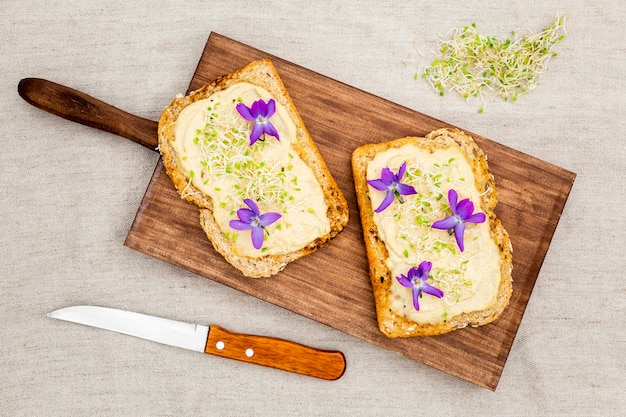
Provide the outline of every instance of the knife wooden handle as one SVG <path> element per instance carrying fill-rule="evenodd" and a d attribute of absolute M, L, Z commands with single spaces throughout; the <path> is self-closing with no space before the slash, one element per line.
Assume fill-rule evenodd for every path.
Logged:
<path fill-rule="evenodd" d="M 341 377 L 345 370 L 346 364 L 344 354 L 338 351 L 330 351 L 322 350 L 285 340 L 269 337 L 236 333 L 211 324 L 205 349 L 205 353 L 270 367 L 327 380 L 335 380 Z"/>
<path fill-rule="evenodd" d="M 18 83 L 18 93 L 25 100 L 34 106 L 56 115 L 75 122 L 119 135 L 154 150 L 158 147 L 157 122 L 133 115 L 76 90 L 53 82 L 38 78 L 25 78 Z"/>

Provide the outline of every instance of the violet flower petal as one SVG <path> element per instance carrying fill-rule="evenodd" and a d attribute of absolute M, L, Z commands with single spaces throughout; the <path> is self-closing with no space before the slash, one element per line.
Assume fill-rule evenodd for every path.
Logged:
<path fill-rule="evenodd" d="M 387 185 L 381 180 L 383 179 L 377 179 L 373 180 L 368 180 L 367 183 L 371 186 L 377 190 L 382 191 L 387 190 Z"/>
<path fill-rule="evenodd" d="M 267 118 L 271 117 L 275 112 L 276 110 L 276 103 L 274 99 L 270 99 L 267 104 L 267 106 L 265 116 Z"/>
<path fill-rule="evenodd" d="M 242 208 L 238 210 L 237 211 L 237 215 L 240 221 L 245 222 L 243 223 L 251 224 L 256 217 L 259 217 L 251 210 L 246 208 Z"/>
<path fill-rule="evenodd" d="M 258 227 L 252 227 L 251 233 L 251 237 L 254 249 L 261 249 L 264 239 L 264 230 L 260 227 L 256 226 Z"/>
<path fill-rule="evenodd" d="M 249 198 L 245 198 L 247 199 L 244 199 L 244 202 L 253 212 L 255 214 L 258 216 L 260 215 L 260 211 L 255 201 Z"/>
<path fill-rule="evenodd" d="M 277 140 L 281 140 L 279 138 L 279 134 L 278 132 L 271 122 L 267 121 L 261 124 L 264 132 L 265 133 L 276 138 Z"/>
<path fill-rule="evenodd" d="M 381 174 L 381 179 L 384 184 L 388 187 L 392 185 L 394 181 L 396 181 L 397 180 L 395 174 L 387 167 L 386 167 L 382 169 Z"/>
<path fill-rule="evenodd" d="M 417 194 L 417 191 L 413 188 L 415 187 L 406 184 L 400 183 L 399 182 L 396 188 L 397 192 L 402 195 L 410 195 Z"/>
<path fill-rule="evenodd" d="M 425 282 L 422 282 L 421 288 L 423 292 L 436 297 L 441 298 L 444 294 L 445 293 L 441 290 Z"/>
<path fill-rule="evenodd" d="M 238 220 L 230 220 L 229 225 L 232 229 L 238 230 L 243 231 L 241 230 L 246 230 L 252 228 L 252 224 Z"/>
<path fill-rule="evenodd" d="M 486 221 L 486 216 L 484 213 L 480 212 L 472 215 L 464 220 L 465 222 L 469 222 L 477 224 L 482 223 Z"/>
<path fill-rule="evenodd" d="M 432 267 L 432 263 L 428 261 L 425 261 L 421 262 L 416 271 L 417 275 L 420 279 L 426 279 L 428 278 L 428 274 L 430 271 Z M 414 270 L 414 268 L 411 269 Z"/>
<path fill-rule="evenodd" d="M 396 178 L 397 181 L 400 181 L 403 177 L 406 171 L 406 161 L 404 161 L 402 165 L 399 168 Z"/>
<path fill-rule="evenodd" d="M 394 195 L 392 191 L 388 191 L 385 196 L 385 197 L 379 206 L 374 212 L 379 213 L 386 209 L 393 201 L 394 199 Z"/>
<path fill-rule="evenodd" d="M 250 136 L 250 145 L 253 145 L 260 137 L 264 132 L 264 126 L 260 123 L 255 123 L 252 128 L 252 130 Z"/>
<path fill-rule="evenodd" d="M 466 227 L 464 222 L 460 221 L 454 226 L 454 230 L 455 238 L 461 252 L 465 251 L 464 250 L 464 232 Z"/>
<path fill-rule="evenodd" d="M 454 189 L 450 189 L 448 193 L 448 200 L 451 211 L 456 214 L 457 212 L 457 207 L 458 195 Z"/>
<path fill-rule="evenodd" d="M 462 200 L 457 204 L 456 213 L 460 218 L 460 219 L 464 221 L 469 217 L 471 216 L 474 210 L 474 205 L 468 198 Z"/>
<path fill-rule="evenodd" d="M 255 118 L 255 120 L 257 120 L 259 116 L 264 116 L 264 115 L 266 111 L 266 107 L 265 102 L 261 99 L 260 99 L 252 103 L 251 109 L 251 113 Z"/>
<path fill-rule="evenodd" d="M 412 288 L 413 286 L 413 284 L 409 278 L 403 274 L 399 275 L 401 276 L 396 277 L 396 278 L 401 285 L 408 288 Z"/>
<path fill-rule="evenodd" d="M 450 216 L 448 217 L 443 219 L 435 222 L 430 226 L 433 228 L 443 230 L 449 230 L 455 227 L 459 222 L 456 216 Z"/>
<path fill-rule="evenodd" d="M 251 113 L 251 109 L 246 106 L 246 105 L 242 103 L 239 103 L 236 105 L 236 109 L 241 116 L 245 119 L 249 121 L 255 121 L 256 117 Z"/>
<path fill-rule="evenodd" d="M 412 291 L 413 301 L 413 305 L 416 311 L 418 311 L 420 310 L 419 301 L 419 297 L 422 291 L 420 287 L 413 287 Z"/>
<path fill-rule="evenodd" d="M 269 225 L 273 223 L 278 220 L 282 216 L 278 213 L 274 212 L 263 213 L 259 218 L 259 225 L 264 227 Z"/>

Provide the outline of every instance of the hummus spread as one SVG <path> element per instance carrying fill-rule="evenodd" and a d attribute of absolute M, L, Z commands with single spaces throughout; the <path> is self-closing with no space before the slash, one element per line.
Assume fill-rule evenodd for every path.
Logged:
<path fill-rule="evenodd" d="M 249 138 L 253 123 L 244 119 L 236 110 L 236 104 L 241 102 L 250 107 L 255 100 L 262 99 L 267 102 L 272 97 L 265 89 L 242 81 L 201 100 L 196 101 L 183 109 L 174 125 L 175 140 L 173 146 L 180 158 L 179 162 L 188 175 L 191 185 L 211 197 L 215 218 L 223 234 L 232 241 L 233 251 L 236 255 L 255 258 L 267 255 L 280 255 L 298 250 L 331 230 L 323 191 L 312 170 L 300 157 L 295 147 L 297 128 L 287 111 L 280 103 L 276 102 L 276 111 L 269 119 L 278 132 L 280 140 L 268 135 L 251 145 Z M 261 213 L 278 212 L 282 217 L 274 223 L 266 227 L 265 242 L 259 251 L 252 246 L 250 231 L 238 231 L 230 228 L 229 221 L 237 218 L 236 210 L 248 207 L 243 203 L 246 197 L 256 201 Z M 192 189 L 188 188 L 181 193 L 184 197 Z"/>
<path fill-rule="evenodd" d="M 464 237 L 465 252 L 460 251 L 454 237 L 445 231 L 431 228 L 432 223 L 451 215 L 447 198 L 448 192 L 452 187 L 459 194 L 459 201 L 468 197 L 475 205 L 474 212 L 482 211 L 480 204 L 481 193 L 476 189 L 474 173 L 464 154 L 454 146 L 432 152 L 409 144 L 398 148 L 392 148 L 377 154 L 367 167 L 367 180 L 379 178 L 384 167 L 389 167 L 395 174 L 403 162 L 407 162 L 407 171 L 401 182 L 413 186 L 419 194 L 404 196 L 404 204 L 396 200 L 386 209 L 380 213 L 374 213 L 374 221 L 389 253 L 387 265 L 392 274 L 391 295 L 391 307 L 394 312 L 420 324 L 430 323 L 435 324 L 463 313 L 486 309 L 495 303 L 500 280 L 500 255 L 496 243 L 491 239 L 489 221 L 479 224 L 468 223 Z M 413 308 L 411 289 L 402 286 L 395 278 L 401 274 L 406 274 L 411 267 L 416 267 L 423 261 L 432 261 L 431 278 L 426 282 L 444 291 L 442 299 L 422 293 L 419 312 Z M 386 194 L 371 187 L 369 193 L 373 208 L 378 207 Z"/>

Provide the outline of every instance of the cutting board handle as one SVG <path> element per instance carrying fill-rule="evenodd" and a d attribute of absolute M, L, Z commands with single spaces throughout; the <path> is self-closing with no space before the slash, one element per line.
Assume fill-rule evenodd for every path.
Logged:
<path fill-rule="evenodd" d="M 18 85 L 18 93 L 26 101 L 34 106 L 56 115 L 75 122 L 119 135 L 154 150 L 158 147 L 157 131 L 158 127 L 157 122 L 136 116 L 103 102 L 77 90 L 40 78 L 23 78 Z"/>

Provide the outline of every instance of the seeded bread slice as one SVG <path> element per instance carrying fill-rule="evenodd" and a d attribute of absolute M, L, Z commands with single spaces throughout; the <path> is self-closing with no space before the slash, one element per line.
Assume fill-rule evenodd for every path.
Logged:
<path fill-rule="evenodd" d="M 382 333 L 389 337 L 404 337 L 438 335 L 468 326 L 480 326 L 491 322 L 498 318 L 508 304 L 512 291 L 512 248 L 508 234 L 494 213 L 494 209 L 497 203 L 497 193 L 493 176 L 489 171 L 485 155 L 471 137 L 456 129 L 443 128 L 435 131 L 424 137 L 407 137 L 383 143 L 365 145 L 358 148 L 352 154 L 352 164 L 356 191 L 369 265 L 369 269 L 376 305 L 378 325 Z M 391 285 L 394 278 L 386 263 L 388 253 L 385 243 L 381 240 L 373 215 L 366 175 L 368 163 L 380 152 L 390 148 L 397 148 L 409 143 L 431 152 L 452 147 L 460 148 L 470 163 L 476 178 L 475 185 L 482 194 L 481 205 L 490 227 L 490 236 L 496 244 L 500 253 L 500 281 L 495 304 L 482 311 L 472 311 L 444 319 L 432 324 L 419 324 L 391 310 Z"/>
<path fill-rule="evenodd" d="M 158 130 L 160 151 L 166 171 L 180 194 L 187 188 L 184 198 L 200 208 L 200 224 L 215 249 L 232 265 L 248 277 L 269 277 L 284 269 L 287 264 L 313 252 L 341 232 L 348 221 L 349 211 L 347 203 L 325 163 L 294 105 L 277 71 L 270 60 L 265 59 L 252 62 L 242 68 L 213 81 L 184 97 L 177 97 L 165 108 L 160 118 Z M 312 170 L 322 188 L 327 208 L 327 216 L 330 221 L 330 232 L 310 242 L 301 249 L 281 255 L 269 255 L 258 258 L 251 258 L 238 256 L 232 252 L 231 242 L 224 235 L 217 223 L 213 214 L 213 203 L 210 196 L 204 194 L 191 184 L 188 174 L 181 166 L 179 156 L 172 145 L 175 139 L 174 126 L 178 116 L 185 107 L 199 100 L 206 98 L 239 82 L 247 82 L 261 87 L 268 91 L 276 101 L 284 106 L 297 128 L 294 148 L 301 158 Z"/>

